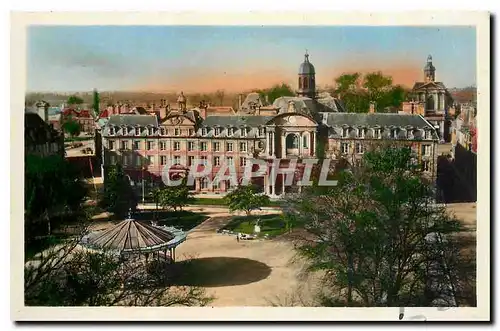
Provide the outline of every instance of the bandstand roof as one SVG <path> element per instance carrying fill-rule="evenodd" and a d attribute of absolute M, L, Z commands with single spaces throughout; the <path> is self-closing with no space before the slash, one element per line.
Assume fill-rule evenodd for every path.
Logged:
<path fill-rule="evenodd" d="M 144 253 L 168 249 L 176 246 L 186 240 L 186 233 L 175 228 L 159 227 L 147 224 L 147 223 L 131 219 L 127 219 L 117 224 L 111 228 L 100 232 L 91 234 L 84 239 L 83 243 L 93 248 L 106 249 L 123 253 Z"/>

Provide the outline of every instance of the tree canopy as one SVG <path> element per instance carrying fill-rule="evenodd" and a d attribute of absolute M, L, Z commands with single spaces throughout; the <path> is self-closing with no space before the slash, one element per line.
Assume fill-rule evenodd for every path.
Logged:
<path fill-rule="evenodd" d="M 348 112 L 352 112 L 363 113 L 368 112 L 369 108 L 370 102 L 375 102 L 377 112 L 385 112 L 387 108 L 394 107 L 400 107 L 402 102 L 406 99 L 407 90 L 400 85 L 393 85 L 393 81 L 391 76 L 387 76 L 380 72 L 376 72 L 368 73 L 363 76 L 361 73 L 356 72 L 354 73 L 346 73 L 339 76 L 335 79 L 336 86 L 333 92 L 338 95 L 347 107 Z"/>
<path fill-rule="evenodd" d="M 109 167 L 104 183 L 104 191 L 100 203 L 101 206 L 111 212 L 118 218 L 123 218 L 128 214 L 129 210 L 135 210 L 138 202 L 137 197 L 131 186 L 129 178 L 124 172 L 123 167 L 119 164 L 117 164 Z"/>
<path fill-rule="evenodd" d="M 100 110 L 100 98 L 99 94 L 97 90 L 94 90 L 93 93 L 93 101 L 92 108 L 94 113 L 94 117 L 95 117 L 99 116 Z"/>
<path fill-rule="evenodd" d="M 238 211 L 244 211 L 248 215 L 250 215 L 252 211 L 268 205 L 270 201 L 267 195 L 258 194 L 254 186 L 252 185 L 248 185 L 244 186 L 240 186 L 226 195 L 224 198 L 231 212 Z"/>
<path fill-rule="evenodd" d="M 186 181 L 183 181 L 181 185 L 175 186 L 166 186 L 159 189 L 155 194 L 159 203 L 163 208 L 171 209 L 175 211 L 180 210 L 194 199 L 186 184 Z"/>
<path fill-rule="evenodd" d="M 42 223 L 46 223 L 49 235 L 51 231 L 51 227 L 50 220 L 52 216 L 60 212 L 77 210 L 87 193 L 87 188 L 79 171 L 65 159 L 56 155 L 44 157 L 33 155 L 27 155 L 25 159 L 25 220 L 26 240 L 29 241 L 34 235 L 38 235 L 37 224 Z"/>
<path fill-rule="evenodd" d="M 435 204 L 434 198 L 435 194 L 432 184 L 423 178 L 418 164 L 409 148 L 386 149 L 366 152 L 362 165 L 339 172 L 337 186 L 329 187 L 328 192 L 308 190 L 297 198 L 290 198 L 285 216 L 305 224 L 306 234 L 296 242 L 298 253 L 305 257 L 309 263 L 308 271 L 323 271 L 323 288 L 319 295 L 324 306 L 456 306 L 468 277 L 474 277 L 472 262 L 461 255 L 457 234 L 464 230 L 458 220 L 448 214 L 444 207 Z"/>
<path fill-rule="evenodd" d="M 295 92 L 293 90 L 288 84 L 282 83 L 281 84 L 277 84 L 267 89 L 257 91 L 259 94 L 262 100 L 266 100 L 266 96 L 269 103 L 272 104 L 277 98 L 285 96 L 295 96 Z"/>
<path fill-rule="evenodd" d="M 72 137 L 74 137 L 78 136 L 81 132 L 81 124 L 76 121 L 72 119 L 67 119 L 62 125 L 63 130 Z"/>
<path fill-rule="evenodd" d="M 67 103 L 70 105 L 79 105 L 84 103 L 84 100 L 81 98 L 75 95 L 72 95 L 68 97 Z"/>

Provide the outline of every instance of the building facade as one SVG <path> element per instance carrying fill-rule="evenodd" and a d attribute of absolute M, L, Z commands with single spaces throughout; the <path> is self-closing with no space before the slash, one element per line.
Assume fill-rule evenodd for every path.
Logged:
<path fill-rule="evenodd" d="M 111 115 L 101 128 L 103 169 L 105 174 L 107 165 L 121 163 L 133 184 L 150 186 L 161 181 L 166 165 L 174 164 L 167 174 L 183 173 L 195 164 L 206 168 L 204 176 L 196 179 L 191 188 L 194 192 L 220 194 L 228 191 L 243 180 L 249 160 L 260 160 L 266 167 L 262 175 L 252 181 L 262 192 L 275 197 L 301 188 L 285 183 L 285 175 L 273 172 L 288 168 L 291 163 L 298 163 L 298 172 L 303 171 L 307 159 L 327 158 L 333 162 L 343 159 L 355 164 L 371 146 L 389 142 L 411 147 L 422 163 L 424 172 L 435 179 L 436 167 L 436 145 L 439 139 L 436 130 L 423 116 L 416 114 L 345 113 L 336 111 L 333 107 L 319 106 L 311 91 L 307 91 L 308 96 L 300 96 L 305 92 L 303 78 L 314 76 L 314 68 L 311 63 L 307 71 L 301 66 L 299 72 L 299 96 L 278 98 L 272 107 L 252 113 L 215 115 L 207 114 L 205 106 L 189 110 L 185 108 L 185 97 L 181 94 L 178 109 L 163 113 L 159 116 L 130 114 Z M 236 175 L 236 181 L 218 178 L 224 166 L 228 166 Z"/>
<path fill-rule="evenodd" d="M 24 138 L 25 144 L 25 156 L 30 155 L 46 156 L 57 155 L 64 157 L 64 136 L 52 126 L 43 120 L 38 113 L 25 112 L 25 134 Z"/>

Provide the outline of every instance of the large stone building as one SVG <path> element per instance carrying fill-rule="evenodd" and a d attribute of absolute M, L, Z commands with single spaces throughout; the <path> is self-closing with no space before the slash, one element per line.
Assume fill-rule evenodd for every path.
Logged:
<path fill-rule="evenodd" d="M 102 147 L 104 174 L 108 164 L 122 163 L 133 184 L 145 182 L 147 186 L 160 181 L 166 164 L 172 163 L 176 165 L 170 172 L 180 172 L 200 161 L 205 165 L 211 165 L 211 170 L 205 177 L 196 179 L 192 189 L 197 192 L 223 193 L 238 184 L 229 180 L 219 181 L 215 177 L 223 164 L 234 166 L 238 183 L 244 176 L 245 168 L 249 159 L 260 159 L 268 165 L 266 174 L 254 181 L 262 191 L 271 196 L 278 196 L 296 188 L 284 184 L 285 176 L 278 174 L 275 181 L 269 179 L 274 164 L 279 163 L 280 168 L 287 168 L 290 163 L 295 161 L 299 163 L 299 169 L 303 169 L 304 160 L 318 157 L 318 144 L 322 144 L 324 152 L 321 156 L 336 161 L 343 158 L 355 163 L 371 145 L 387 141 L 411 146 L 422 162 L 424 171 L 433 178 L 436 170 L 435 151 L 438 138 L 435 128 L 422 116 L 408 114 L 344 113 L 320 103 L 315 90 L 315 71 L 306 54 L 306 60 L 300 67 L 298 78 L 299 84 L 298 97 L 277 98 L 272 107 L 256 109 L 254 113 L 218 115 L 207 114 L 207 106 L 188 110 L 185 106 L 185 96 L 179 97 L 178 109 L 163 113 L 158 116 L 129 114 L 111 115 L 102 128 Z"/>
<path fill-rule="evenodd" d="M 24 121 L 25 131 L 24 139 L 25 145 L 25 156 L 30 155 L 46 156 L 53 155 L 57 155 L 64 156 L 64 136 L 58 131 L 54 129 L 52 125 L 48 123 L 48 112 L 44 108 L 48 107 L 48 103 L 41 102 L 39 112 L 25 112 L 25 117 Z M 40 116 L 40 115 L 44 116 L 45 120 Z"/>
<path fill-rule="evenodd" d="M 455 111 L 453 99 L 443 82 L 436 81 L 436 69 L 433 64 L 431 55 L 429 55 L 425 66 L 423 70 L 423 81 L 415 83 L 409 95 L 409 101 L 403 103 L 403 112 L 422 115 L 428 121 L 437 129 L 441 141 L 449 142 L 451 138 L 451 131 L 453 116 Z"/>

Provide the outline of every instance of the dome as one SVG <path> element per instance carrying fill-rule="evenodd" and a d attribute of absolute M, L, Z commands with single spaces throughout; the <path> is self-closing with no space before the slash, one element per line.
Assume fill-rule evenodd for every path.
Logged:
<path fill-rule="evenodd" d="M 309 62 L 309 56 L 306 52 L 304 62 L 300 65 L 299 70 L 299 75 L 310 75 L 315 74 L 315 70 L 313 65 Z"/>

